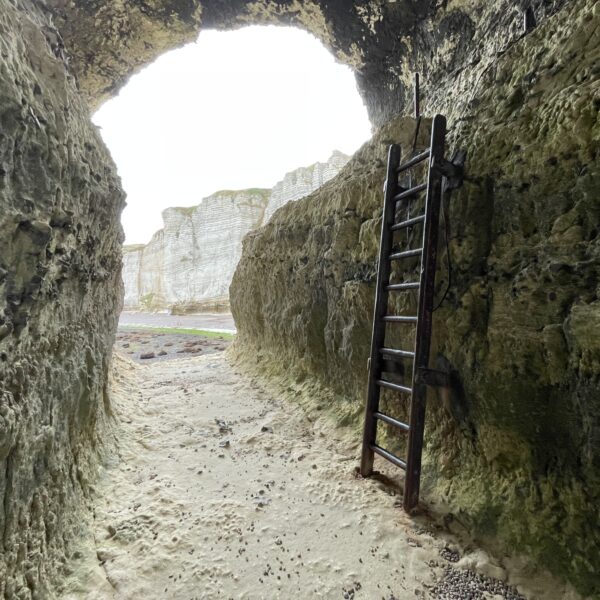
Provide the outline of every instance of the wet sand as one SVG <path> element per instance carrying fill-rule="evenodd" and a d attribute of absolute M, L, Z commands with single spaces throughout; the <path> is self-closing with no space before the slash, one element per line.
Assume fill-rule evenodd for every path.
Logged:
<path fill-rule="evenodd" d="M 186 315 L 172 315 L 165 313 L 122 312 L 119 319 L 119 326 L 171 327 L 176 328 L 184 328 L 199 329 L 213 331 L 223 331 L 232 333 L 236 332 L 235 323 L 231 314 L 229 313 Z"/>
<path fill-rule="evenodd" d="M 178 359 L 191 356 L 212 354 L 226 350 L 230 344 L 231 340 L 217 334 L 213 337 L 191 334 L 179 334 L 159 333 L 142 328 L 120 328 L 116 336 L 115 351 L 136 362 L 153 363 L 159 361 Z"/>

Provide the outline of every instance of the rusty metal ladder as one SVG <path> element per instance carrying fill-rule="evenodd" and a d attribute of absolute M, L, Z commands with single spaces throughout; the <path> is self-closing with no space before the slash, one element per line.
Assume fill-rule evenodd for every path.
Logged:
<path fill-rule="evenodd" d="M 406 471 L 403 501 L 404 510 L 411 511 L 418 503 L 420 486 L 421 464 L 425 419 L 427 385 L 444 385 L 444 374 L 429 369 L 430 340 L 431 336 L 439 220 L 444 172 L 450 164 L 444 157 L 446 118 L 438 114 L 433 120 L 430 147 L 404 163 L 400 165 L 400 146 L 390 145 L 385 191 L 371 348 L 361 465 L 360 470 L 362 476 L 366 477 L 372 474 L 375 453 Z M 379 411 L 381 388 L 392 390 L 410 398 L 409 422 L 405 423 Z M 379 446 L 376 439 L 378 421 L 395 428 L 402 434 L 408 435 L 406 460 Z M 387 314 L 389 294 L 405 292 L 418 289 L 418 304 L 417 315 L 405 316 Z M 385 348 L 386 326 L 416 326 L 414 350 Z M 406 259 L 419 256 L 421 260 L 419 281 L 390 283 L 392 262 Z M 418 226 L 423 228 L 422 247 L 399 252 L 393 252 L 395 232 Z M 396 362 L 413 361 L 410 387 L 385 379 L 386 363 L 386 359 Z M 396 223 L 396 207 L 422 193 L 426 192 L 424 214 Z M 409 183 L 409 190 L 399 186 L 398 179 L 400 174 L 405 172 L 428 160 L 427 181 L 415 186 Z"/>

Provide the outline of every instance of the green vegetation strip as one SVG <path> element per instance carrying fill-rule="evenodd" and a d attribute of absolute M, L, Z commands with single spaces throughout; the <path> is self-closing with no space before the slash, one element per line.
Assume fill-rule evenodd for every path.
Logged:
<path fill-rule="evenodd" d="M 209 331 L 198 329 L 179 328 L 142 326 L 128 325 L 120 325 L 118 330 L 126 330 L 148 332 L 165 334 L 178 335 L 178 334 L 203 336 L 209 338 L 220 338 L 228 340 L 233 340 L 236 334 L 224 332 Z"/>

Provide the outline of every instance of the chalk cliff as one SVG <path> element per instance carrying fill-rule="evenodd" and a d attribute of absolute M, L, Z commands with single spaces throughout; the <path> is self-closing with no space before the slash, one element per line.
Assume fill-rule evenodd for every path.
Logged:
<path fill-rule="evenodd" d="M 278 182 L 272 190 L 265 212 L 264 223 L 268 222 L 276 210 L 280 208 L 289 202 L 298 200 L 310 194 L 335 176 L 349 160 L 348 156 L 338 151 L 334 151 L 326 163 L 318 162 L 308 167 L 300 168 L 285 175 L 282 181 Z"/>
<path fill-rule="evenodd" d="M 166 209 L 163 213 L 164 228 L 155 233 L 148 245 L 125 246 L 123 256 L 124 308 L 150 310 L 168 307 L 177 313 L 204 309 L 217 310 L 228 307 L 228 289 L 241 254 L 243 237 L 250 231 L 268 222 L 275 211 L 289 202 L 297 200 L 311 193 L 337 174 L 350 158 L 336 150 L 327 162 L 319 163 L 290 172 L 272 189 L 253 189 L 238 191 L 221 191 L 205 199 L 196 207 Z"/>

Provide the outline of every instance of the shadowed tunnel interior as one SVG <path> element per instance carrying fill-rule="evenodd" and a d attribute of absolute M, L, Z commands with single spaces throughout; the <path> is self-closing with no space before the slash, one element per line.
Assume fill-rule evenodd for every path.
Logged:
<path fill-rule="evenodd" d="M 452 278 L 447 296 L 435 314 L 432 365 L 451 373 L 451 392 L 429 397 L 422 497 L 426 510 L 444 512 L 490 551 L 521 553 L 592 598 L 600 594 L 596 565 L 600 562 L 597 508 L 600 492 L 600 303 L 598 299 L 600 194 L 598 101 L 599 11 L 592 0 L 461 2 L 221 1 L 171 0 L 119 2 L 6 0 L 0 9 L 0 504 L 0 597 L 51 598 L 79 537 L 85 534 L 83 519 L 113 427 L 109 379 L 112 349 L 123 296 L 121 277 L 123 191 L 112 160 L 90 120 L 90 111 L 116 93 L 134 71 L 165 51 L 195 39 L 200 28 L 233 29 L 249 24 L 289 24 L 314 32 L 340 61 L 352 67 L 376 133 L 335 178 L 310 196 L 276 211 L 269 223 L 246 238 L 229 297 L 239 334 L 230 353 L 240 368 L 289 390 L 311 411 L 315 398 L 338 423 L 359 429 L 364 402 L 365 367 L 369 349 L 385 162 L 390 142 L 411 149 L 414 133 L 411 99 L 413 72 L 422 74 L 423 115 L 445 114 L 449 124 L 447 155 L 464 148 L 468 156 L 465 183 L 445 204 Z M 530 7 L 536 26 L 525 31 L 523 14 Z M 443 290 L 446 260 L 442 248 L 438 281 Z M 429 120 L 425 119 L 418 145 L 426 144 Z"/>

